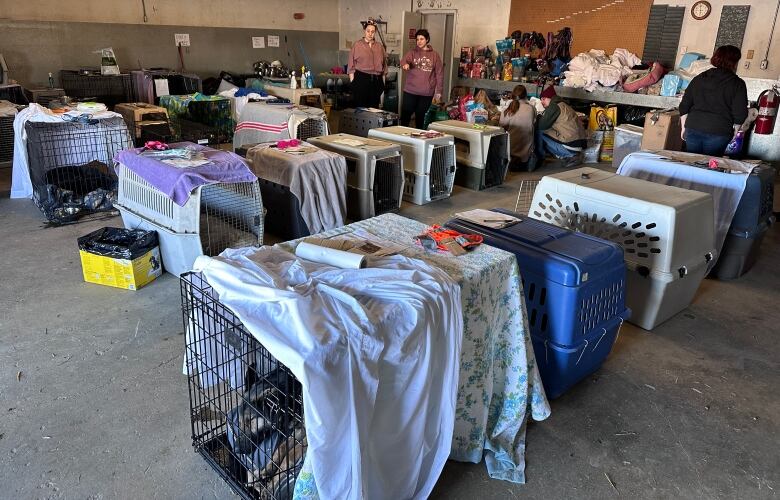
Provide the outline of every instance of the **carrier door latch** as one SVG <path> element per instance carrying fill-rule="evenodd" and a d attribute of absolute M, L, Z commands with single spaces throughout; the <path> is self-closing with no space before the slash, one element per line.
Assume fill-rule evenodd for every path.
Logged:
<path fill-rule="evenodd" d="M 685 277 L 688 273 L 687 267 L 685 266 L 683 266 L 678 269 L 679 277 L 681 278 Z"/>

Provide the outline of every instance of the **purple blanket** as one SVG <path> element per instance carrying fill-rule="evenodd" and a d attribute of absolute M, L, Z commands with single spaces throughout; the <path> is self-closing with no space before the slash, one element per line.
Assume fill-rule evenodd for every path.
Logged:
<path fill-rule="evenodd" d="M 114 161 L 120 163 L 141 177 L 170 198 L 179 206 L 184 206 L 187 202 L 192 191 L 198 187 L 207 184 L 253 182 L 257 179 L 242 158 L 233 153 L 214 149 L 187 142 L 182 142 L 169 145 L 173 148 L 190 147 L 203 153 L 210 163 L 194 167 L 180 168 L 164 163 L 156 159 L 138 155 L 144 148 L 128 149 L 120 152 L 115 156 Z"/>

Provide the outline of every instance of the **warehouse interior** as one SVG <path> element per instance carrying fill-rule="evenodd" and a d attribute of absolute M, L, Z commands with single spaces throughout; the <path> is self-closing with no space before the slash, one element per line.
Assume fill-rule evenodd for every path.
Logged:
<path fill-rule="evenodd" d="M 587 0 L 543 4 L 518 0 L 357 1 L 138 0 L 127 2 L 0 0 L 0 239 L 3 243 L 0 322 L 0 487 L 7 498 L 698 498 L 775 498 L 780 485 L 777 313 L 780 248 L 776 171 L 780 163 L 780 127 L 775 124 L 780 93 L 779 1 Z M 727 147 L 693 157 L 701 74 L 722 69 L 713 53 L 724 45 L 736 46 L 740 56 L 729 77 L 744 82 Z M 404 123 L 404 102 L 411 102 L 420 30 L 442 62 L 426 100 L 425 126 L 418 110 Z M 574 143 L 544 143 L 542 124 L 555 106 L 554 123 L 571 110 L 583 135 Z M 518 100 L 532 112 L 526 154 L 520 161 L 506 109 Z M 382 81 L 376 103 L 362 104 L 354 71 Z M 382 74 L 364 73 L 356 51 L 380 44 Z M 111 239 L 104 228 L 126 228 L 147 247 Z M 437 161 L 452 161 L 442 180 L 433 180 Z M 378 201 L 385 181 L 396 191 L 389 203 Z M 378 166 L 393 163 L 393 175 L 380 178 Z M 740 216 L 751 220 L 756 230 L 739 226 Z M 79 176 L 92 178 L 79 196 Z M 609 291 L 584 296 L 603 282 Z"/>

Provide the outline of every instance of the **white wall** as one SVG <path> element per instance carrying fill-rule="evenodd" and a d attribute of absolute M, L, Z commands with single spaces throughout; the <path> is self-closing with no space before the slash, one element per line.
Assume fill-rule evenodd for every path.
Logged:
<path fill-rule="evenodd" d="M 679 48 L 687 47 L 688 51 L 702 53 L 711 57 L 714 47 L 723 5 L 751 5 L 750 11 L 742 47 L 743 58 L 737 73 L 741 76 L 774 79 L 780 77 L 780 20 L 775 28 L 769 56 L 769 65 L 767 70 L 760 70 L 760 63 L 765 57 L 774 15 L 777 7 L 777 0 L 708 0 L 712 6 L 712 13 L 705 20 L 697 21 L 690 14 L 690 8 L 697 0 L 654 0 L 654 4 L 659 4 L 686 7 L 686 12 L 683 23 Z M 746 59 L 748 50 L 753 50 L 754 54 L 751 60 Z M 749 69 L 743 66 L 749 61 Z"/>
<path fill-rule="evenodd" d="M 362 28 L 359 22 L 370 16 L 377 18 L 381 16 L 388 24 L 388 32 L 401 35 L 401 16 L 403 11 L 418 10 L 457 10 L 456 31 L 456 48 L 465 45 L 494 44 L 495 40 L 504 38 L 507 34 L 508 23 L 511 0 L 486 0 L 482 1 L 456 0 L 384 0 L 339 0 L 340 49 L 344 50 L 348 48 L 347 43 L 359 39 L 362 35 Z M 400 52 L 402 44 L 388 46 L 388 52 Z"/>
<path fill-rule="evenodd" d="M 339 31 L 338 12 L 339 0 L 146 0 L 147 24 L 160 25 L 249 28 L 270 28 L 315 31 Z M 143 24 L 142 0 L 0 0 L 0 20 L 23 21 L 48 21 Z M 299 12 L 304 14 L 304 20 L 294 20 L 292 14 Z"/>

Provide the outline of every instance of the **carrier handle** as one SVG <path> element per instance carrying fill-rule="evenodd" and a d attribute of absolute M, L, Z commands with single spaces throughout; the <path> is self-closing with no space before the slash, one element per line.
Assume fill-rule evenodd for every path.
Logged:
<path fill-rule="evenodd" d="M 594 353 L 601 341 L 607 333 L 607 332 L 606 328 L 602 327 L 603 333 L 595 345 L 593 349 L 593 351 Z"/>
<path fill-rule="evenodd" d="M 586 338 L 585 343 L 585 345 L 576 363 L 575 362 L 575 366 L 577 366 L 581 359 L 588 346 L 588 341 Z"/>

